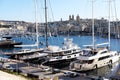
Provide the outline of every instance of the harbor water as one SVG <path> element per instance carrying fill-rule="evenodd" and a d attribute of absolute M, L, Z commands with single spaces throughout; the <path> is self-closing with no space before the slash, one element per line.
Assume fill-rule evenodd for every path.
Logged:
<path fill-rule="evenodd" d="M 90 36 L 69 36 L 69 38 L 73 38 L 73 43 L 75 43 L 81 47 L 82 48 L 84 48 L 83 45 L 91 45 L 92 43 L 92 37 Z M 64 38 L 67 38 L 67 36 L 59 36 L 55 37 L 49 37 L 48 40 L 48 45 L 56 45 L 61 46 L 63 44 Z M 23 37 L 13 38 L 13 40 L 17 41 L 15 42 L 19 41 L 20 43 L 20 41 L 24 43 L 22 44 L 28 44 L 26 45 L 30 44 L 34 44 L 36 40 L 34 39 L 37 39 L 33 36 L 34 37 L 28 36 L 27 37 Z M 120 39 L 115 39 L 111 38 L 110 42 L 111 42 L 110 46 L 111 48 L 109 49 L 113 50 L 120 51 L 119 43 L 120 45 Z M 108 38 L 104 38 L 96 36 L 95 39 L 95 44 L 105 43 L 108 42 Z M 40 45 L 39 47 L 41 47 L 45 48 L 45 37 L 39 37 Z M 14 50 L 16 50 L 15 47 Z"/>
<path fill-rule="evenodd" d="M 118 62 L 110 66 L 107 66 L 100 68 L 99 69 L 90 71 L 84 72 L 85 73 L 88 75 L 101 76 L 108 77 L 113 74 L 114 74 L 114 73 L 113 69 L 114 71 L 118 65 L 119 67 L 120 63 L 120 62 Z M 90 36 L 69 36 L 69 38 L 73 38 L 73 43 L 74 43 L 80 46 L 82 50 L 83 47 L 84 49 L 83 45 L 91 45 L 92 43 L 92 37 Z M 48 40 L 48 45 L 53 45 L 62 46 L 64 39 L 65 38 L 67 38 L 67 36 L 59 36 L 55 37 L 49 37 Z M 36 40 L 35 36 L 23 36 L 25 37 L 21 37 L 13 38 L 13 40 L 17 41 L 15 42 L 20 41 L 24 43 L 22 44 L 28 44 L 26 45 L 30 44 L 34 44 L 36 42 L 35 38 Z M 110 43 L 111 41 L 110 48 L 111 50 L 115 50 L 119 52 L 120 52 L 120 46 L 119 48 L 120 40 L 120 39 L 115 39 L 111 38 L 111 39 Z M 105 43 L 108 42 L 108 38 L 104 38 L 96 36 L 95 37 L 95 44 Z M 11 52 L 16 51 L 21 49 L 23 48 L 1 48 L 1 52 Z M 45 48 L 45 37 L 39 37 L 40 44 L 39 47 L 41 48 Z M 59 66 L 59 68 L 67 69 L 69 68 L 68 65 L 65 65 L 63 68 L 60 63 L 57 67 Z"/>

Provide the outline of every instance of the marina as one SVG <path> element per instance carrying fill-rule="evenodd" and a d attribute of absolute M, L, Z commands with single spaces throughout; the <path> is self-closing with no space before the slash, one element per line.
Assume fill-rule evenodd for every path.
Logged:
<path fill-rule="evenodd" d="M 49 69 L 47 70 L 48 69 L 43 69 L 40 65 L 30 64 L 25 63 L 23 62 L 12 60 L 10 61 L 12 62 L 7 62 L 3 65 L 11 65 L 12 69 L 10 70 L 15 69 L 16 69 L 17 73 L 21 73 L 21 71 L 23 75 L 28 77 L 31 78 L 29 77 L 34 78 L 32 77 L 39 79 L 51 78 L 58 77 L 59 79 L 68 80 L 66 79 L 72 80 L 76 79 L 77 80 L 82 79 L 83 80 L 87 80 L 96 79 L 94 78 L 98 79 L 96 78 L 100 76 L 98 76 L 99 74 L 100 73 L 105 73 L 100 71 L 102 70 L 103 72 L 104 70 L 108 72 L 109 71 L 110 72 L 108 69 L 106 70 L 105 66 L 103 69 L 101 68 L 97 70 L 98 72 L 97 73 L 98 75 L 92 75 L 96 73 L 91 74 L 91 72 L 88 73 L 87 71 L 87 74 L 82 72 L 83 73 L 77 72 L 77 75 L 79 76 L 73 77 L 75 76 L 71 77 L 73 76 L 68 77 L 70 76 L 65 76 L 66 71 L 67 72 L 72 72 L 66 69 L 60 69 L 60 71 L 55 73 L 53 73 L 53 71 Z M 118 78 L 119 80 L 119 76 L 118 71 L 116 72 L 111 73 L 112 74 L 116 73 L 115 74 L 116 77 L 111 76 L 116 79 Z M 119 69 L 120 68 L 117 62 L 117 65 L 115 64 L 111 66 L 115 66 L 112 68 L 117 67 Z M 108 67 L 109 69 L 113 69 L 107 66 L 106 67 Z M 107 75 L 110 74 L 110 73 L 106 73 Z M 94 72 L 93 70 L 92 72 Z M 100 74 L 102 75 L 104 74 Z"/>
<path fill-rule="evenodd" d="M 49 11 L 48 9 L 51 8 L 51 13 L 52 11 L 50 1 L 46 0 L 43 1 L 44 4 L 41 3 L 42 9 L 44 6 L 44 22 L 39 22 L 39 9 L 38 0 L 33 0 L 34 6 L 34 13 L 35 17 L 34 19 L 34 23 L 21 21 L 7 21 L 1 20 L 0 25 L 0 70 L 7 73 L 12 74 L 21 75 L 24 79 L 29 80 L 120 80 L 120 39 L 119 34 L 120 36 L 119 29 L 120 23 L 117 18 L 116 5 L 115 0 L 113 1 L 110 0 L 106 3 L 108 3 L 108 10 L 107 19 L 103 19 L 105 18 L 103 17 L 100 19 L 95 18 L 94 14 L 98 10 L 94 11 L 95 7 L 96 8 L 94 3 L 96 3 L 97 2 L 93 0 L 90 2 L 91 4 L 92 19 L 82 19 L 81 16 L 77 15 L 75 20 L 73 15 L 69 15 L 69 20 L 68 20 L 63 21 L 61 17 L 60 21 L 52 21 L 54 22 L 47 20 L 50 18 Z M 111 19 L 112 15 L 113 17 L 113 12 L 111 15 L 112 8 L 114 4 L 115 12 L 115 17 L 116 21 Z M 49 3 L 50 7 L 47 7 Z M 52 13 L 52 17 L 54 17 L 53 15 Z M 90 14 L 90 9 L 89 12 Z"/>
<path fill-rule="evenodd" d="M 53 76 L 59 76 L 59 79 L 67 80 L 68 79 L 72 80 L 73 79 L 79 80 L 80 79 L 86 80 L 86 79 L 90 80 L 92 77 L 95 78 L 97 77 L 95 76 L 101 76 L 106 78 L 110 78 L 110 75 L 115 73 L 117 74 L 112 76 L 112 77 L 115 76 L 114 77 L 119 75 L 119 70 L 120 68 L 117 67 L 116 69 L 118 70 L 114 70 L 114 68 L 120 64 L 119 62 L 116 64 L 112 66 L 107 66 L 100 68 L 96 70 L 92 70 L 92 74 L 91 71 L 83 72 L 77 72 L 80 76 L 75 77 L 73 78 L 69 77 L 65 77 L 64 74 L 64 72 L 69 71 L 69 64 L 71 63 L 67 62 L 69 63 L 66 63 L 63 61 L 65 64 L 62 63 L 54 65 L 55 66 L 51 65 L 53 66 L 49 65 L 45 65 L 43 66 L 47 66 L 51 68 L 56 68 L 61 70 L 59 71 L 63 71 L 61 72 L 56 74 L 52 74 L 52 72 L 50 71 L 44 71 L 43 68 L 40 67 L 44 67 L 40 64 L 42 64 L 41 59 L 40 61 L 38 57 L 37 59 L 32 60 L 31 62 L 30 58 L 28 62 L 25 62 L 21 60 L 23 59 L 19 60 L 23 62 L 22 63 L 18 63 L 14 62 L 15 61 L 17 60 L 15 59 L 14 58 L 13 62 L 9 62 L 5 63 L 11 65 L 15 68 L 13 69 L 18 69 L 16 65 L 18 65 L 20 70 L 20 72 L 21 70 L 23 74 L 29 77 L 31 76 L 32 74 L 32 77 L 36 77 L 37 75 L 37 78 L 45 78 L 45 76 L 48 77 L 49 75 L 49 79 L 51 76 L 53 79 Z M 85 48 L 81 45 L 84 44 L 88 45 L 90 43 L 86 43 L 86 41 L 84 40 L 88 39 L 86 40 L 91 41 L 92 37 L 90 36 L 79 36 L 81 37 L 74 36 L 70 36 L 70 38 L 73 38 L 73 42 L 77 44 L 79 44 L 79 45 L 81 48 Z M 58 37 L 49 37 L 49 43 L 51 43 L 53 45 L 63 46 L 60 44 L 64 41 L 64 37 L 66 36 L 60 36 Z M 116 39 L 112 40 L 114 39 L 110 40 L 114 42 L 111 42 L 111 46 L 112 44 L 115 45 L 117 46 L 115 47 L 110 49 L 115 50 L 117 50 L 119 53 L 119 39 Z M 9 49 L 3 49 L 2 54 L 5 53 L 9 52 L 10 53 L 14 52 L 14 50 L 19 50 L 22 48 L 13 48 L 12 50 L 8 48 Z M 99 42 L 106 41 L 109 39 L 103 38 L 102 38 L 95 36 L 95 39 Z M 17 39 L 21 40 L 20 39 L 25 43 L 24 41 L 25 41 L 27 40 L 24 40 L 28 38 L 24 38 L 23 36 L 23 40 L 21 36 L 20 38 L 21 39 L 18 38 L 20 37 L 16 38 L 13 39 L 17 40 Z M 39 41 L 40 39 L 44 41 L 44 37 L 39 37 Z M 30 42 L 28 43 L 33 43 L 34 41 L 33 39 L 33 41 L 28 39 L 28 41 Z M 56 40 L 57 43 L 54 42 L 53 44 L 52 41 L 52 40 Z M 115 42 L 116 40 L 117 42 L 117 43 Z M 118 77 L 117 77 L 118 79 L 120 78 Z M 59 38 L 60 40 L 57 39 Z M 114 71 L 113 73 L 111 72 Z M 40 45 L 39 47 L 41 47 Z M 47 70 L 46 68 L 45 70 Z M 28 76 L 29 74 L 30 76 Z M 80 42 L 82 43 L 79 43 Z M 29 62 L 31 63 L 28 63 Z M 33 65 L 30 65 L 31 64 Z"/>

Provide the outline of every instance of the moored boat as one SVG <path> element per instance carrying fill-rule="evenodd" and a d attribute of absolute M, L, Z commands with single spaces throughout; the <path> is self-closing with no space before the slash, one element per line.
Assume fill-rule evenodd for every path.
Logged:
<path fill-rule="evenodd" d="M 43 52 L 48 54 L 47 58 L 48 62 L 48 63 L 52 63 L 55 62 L 53 63 L 57 62 L 58 63 L 62 61 L 72 60 L 73 58 L 73 60 L 80 56 L 81 54 L 81 48 L 72 42 L 72 39 L 65 38 L 64 41 L 64 43 L 62 47 L 56 46 L 48 46 L 48 48 Z"/>
<path fill-rule="evenodd" d="M 95 48 L 97 49 L 92 50 L 94 49 L 85 49 L 83 50 L 83 54 L 77 58 L 79 59 L 75 61 L 70 64 L 70 70 L 81 71 L 86 71 L 99 68 L 104 66 L 109 65 L 118 61 L 120 56 L 120 54 L 116 51 L 110 51 L 106 48 Z"/>
<path fill-rule="evenodd" d="M 6 47 L 14 47 L 14 45 L 21 45 L 23 43 L 21 42 L 16 42 L 10 39 L 2 38 L 0 38 L 0 46 L 1 48 Z"/>
<path fill-rule="evenodd" d="M 99 68 L 105 66 L 116 62 L 119 61 L 120 54 L 116 51 L 111 51 L 110 48 L 110 0 L 109 1 L 109 15 L 108 30 L 108 43 L 104 43 L 95 45 L 94 40 L 94 18 L 92 21 L 92 30 L 93 36 L 92 34 L 93 40 L 93 44 L 91 48 L 90 47 L 87 49 L 83 49 L 82 53 L 83 51 L 83 54 L 82 55 L 77 58 L 79 59 L 75 61 L 70 64 L 70 70 L 81 71 L 86 71 Z M 92 17 L 93 15 L 93 6 L 94 0 L 92 0 Z M 108 46 L 103 48 L 103 47 L 101 48 L 97 46 L 102 46 L 107 44 Z"/>

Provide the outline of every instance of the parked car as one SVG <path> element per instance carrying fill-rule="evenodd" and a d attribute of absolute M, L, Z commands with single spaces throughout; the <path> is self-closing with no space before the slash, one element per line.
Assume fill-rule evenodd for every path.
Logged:
<path fill-rule="evenodd" d="M 44 67 L 43 66 L 42 71 L 50 71 L 52 69 L 48 67 Z"/>
<path fill-rule="evenodd" d="M 106 78 L 101 76 L 90 76 L 90 78 L 88 79 L 93 80 L 110 80 Z M 118 79 L 114 79 L 112 80 L 116 80 Z"/>
<path fill-rule="evenodd" d="M 60 72 L 60 69 L 52 69 L 52 73 L 55 74 Z"/>
<path fill-rule="evenodd" d="M 74 72 L 64 72 L 64 76 L 73 77 L 77 77 L 78 75 L 78 73 Z"/>
<path fill-rule="evenodd" d="M 3 65 L 3 69 L 5 69 L 13 71 L 16 69 L 14 68 L 8 64 L 4 64 L 6 65 Z"/>

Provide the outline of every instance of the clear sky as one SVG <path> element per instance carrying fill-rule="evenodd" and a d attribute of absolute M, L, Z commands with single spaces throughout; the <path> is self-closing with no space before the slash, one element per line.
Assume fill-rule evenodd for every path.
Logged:
<path fill-rule="evenodd" d="M 92 16 L 92 0 L 47 0 L 48 16 L 48 21 L 58 21 L 62 18 L 64 20 L 68 20 L 69 15 L 73 15 L 75 16 L 79 14 L 80 17 L 83 18 L 91 18 Z M 34 4 L 34 0 L 0 0 L 0 20 L 17 20 L 21 21 L 34 22 L 35 20 L 35 13 Z M 95 0 L 94 5 L 94 17 L 96 18 L 100 18 L 102 17 L 107 18 L 108 14 L 108 0 Z M 38 0 L 38 21 L 40 22 L 44 22 L 44 0 Z M 116 2 L 117 18 L 120 19 L 120 0 L 111 0 L 112 1 L 111 6 L 111 14 L 112 18 L 111 18 L 112 20 L 114 15 L 115 17 L 115 14 L 114 1 Z"/>

